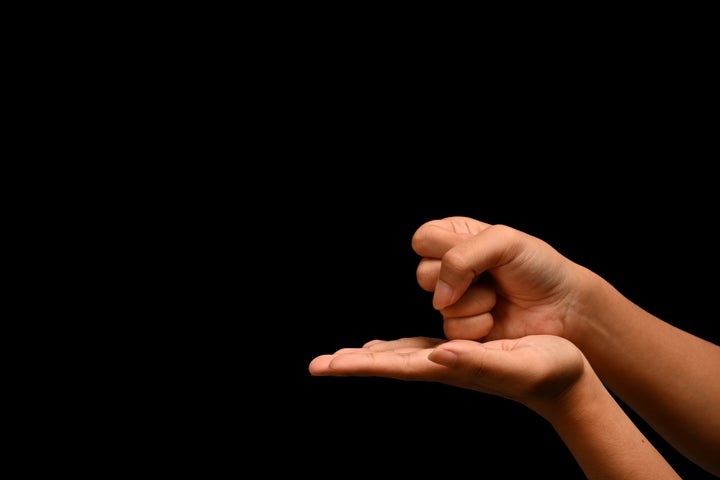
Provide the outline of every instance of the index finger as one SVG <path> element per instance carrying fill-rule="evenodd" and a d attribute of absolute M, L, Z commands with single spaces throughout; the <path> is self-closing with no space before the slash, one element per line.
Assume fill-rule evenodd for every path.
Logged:
<path fill-rule="evenodd" d="M 417 229 L 412 238 L 412 247 L 415 252 L 422 257 L 441 258 L 448 250 L 490 227 L 491 225 L 468 217 L 454 216 L 426 222 Z"/>
<path fill-rule="evenodd" d="M 439 273 L 434 292 L 433 303 L 434 308 L 440 310 L 458 301 L 473 282 L 481 275 L 487 271 L 515 261 L 529 246 L 527 239 L 532 237 L 505 225 L 493 225 L 485 229 L 477 235 L 470 237 L 464 242 L 460 242 L 442 256 Z"/>

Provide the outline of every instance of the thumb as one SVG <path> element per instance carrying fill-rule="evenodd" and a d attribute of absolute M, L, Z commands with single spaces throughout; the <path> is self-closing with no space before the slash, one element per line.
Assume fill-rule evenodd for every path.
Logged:
<path fill-rule="evenodd" d="M 435 258 L 440 259 L 446 252 L 460 243 L 488 228 L 491 225 L 468 217 L 455 216 L 441 219 L 428 221 L 417 229 L 412 238 L 412 247 L 415 252 L 422 257 Z"/>
<path fill-rule="evenodd" d="M 500 345 L 496 345 L 497 341 L 493 343 L 491 347 L 476 341 L 466 340 L 453 340 L 437 346 L 429 353 L 428 360 L 451 369 L 468 372 L 474 377 L 485 378 L 489 380 L 503 378 L 507 378 L 517 372 L 517 366 L 511 350 Z M 515 340 L 506 340 L 511 343 Z"/>

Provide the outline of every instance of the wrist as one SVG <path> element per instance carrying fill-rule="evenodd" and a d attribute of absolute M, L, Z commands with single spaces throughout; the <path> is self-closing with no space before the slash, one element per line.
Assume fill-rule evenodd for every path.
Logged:
<path fill-rule="evenodd" d="M 558 428 L 565 424 L 572 424 L 592 420 L 597 409 L 600 409 L 607 405 L 608 400 L 615 401 L 604 386 L 584 356 L 583 357 L 583 372 L 577 376 L 575 381 L 553 396 L 539 400 L 535 405 L 527 405 Z"/>
<path fill-rule="evenodd" d="M 613 319 L 622 318 L 617 309 L 626 303 L 626 299 L 610 284 L 604 279 L 589 269 L 578 265 L 573 280 L 575 296 L 570 302 L 569 311 L 564 324 L 564 337 L 569 340 L 585 352 L 587 348 L 602 342 L 603 337 L 611 334 Z"/>

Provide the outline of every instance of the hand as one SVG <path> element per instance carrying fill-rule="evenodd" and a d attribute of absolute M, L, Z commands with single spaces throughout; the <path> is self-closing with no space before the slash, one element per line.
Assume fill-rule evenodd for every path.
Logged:
<path fill-rule="evenodd" d="M 424 290 L 434 292 L 433 306 L 443 314 L 445 335 L 451 339 L 481 339 L 516 338 L 531 334 L 548 334 L 565 336 L 566 319 L 571 313 L 583 269 L 566 258 L 545 242 L 528 234 L 503 225 L 492 225 L 466 217 L 449 217 L 424 223 L 413 235 L 412 244 L 414 251 L 422 257 L 417 269 L 417 281 Z"/>
<path fill-rule="evenodd" d="M 390 341 L 375 340 L 367 343 L 362 348 L 344 348 L 331 355 L 322 355 L 313 359 L 309 366 L 310 373 L 317 376 L 374 376 L 416 381 L 432 381 L 500 396 L 523 403 L 540 412 L 549 405 L 555 405 L 557 396 L 569 390 L 570 386 L 577 382 L 584 371 L 585 363 L 582 353 L 569 341 L 559 337 L 548 335 L 535 335 L 517 339 L 492 341 L 484 343 L 466 340 L 445 340 L 423 337 L 406 338 Z"/>

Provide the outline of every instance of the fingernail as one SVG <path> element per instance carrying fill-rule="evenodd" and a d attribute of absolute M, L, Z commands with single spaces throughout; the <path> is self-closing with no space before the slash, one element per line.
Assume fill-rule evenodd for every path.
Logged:
<path fill-rule="evenodd" d="M 437 310 L 444 308 L 451 304 L 453 294 L 453 290 L 451 286 L 439 279 L 435 288 L 433 300 L 433 307 Z"/>
<path fill-rule="evenodd" d="M 447 350 L 435 348 L 428 356 L 428 359 L 436 363 L 450 368 L 454 367 L 456 363 L 458 358 L 457 354 Z"/>

